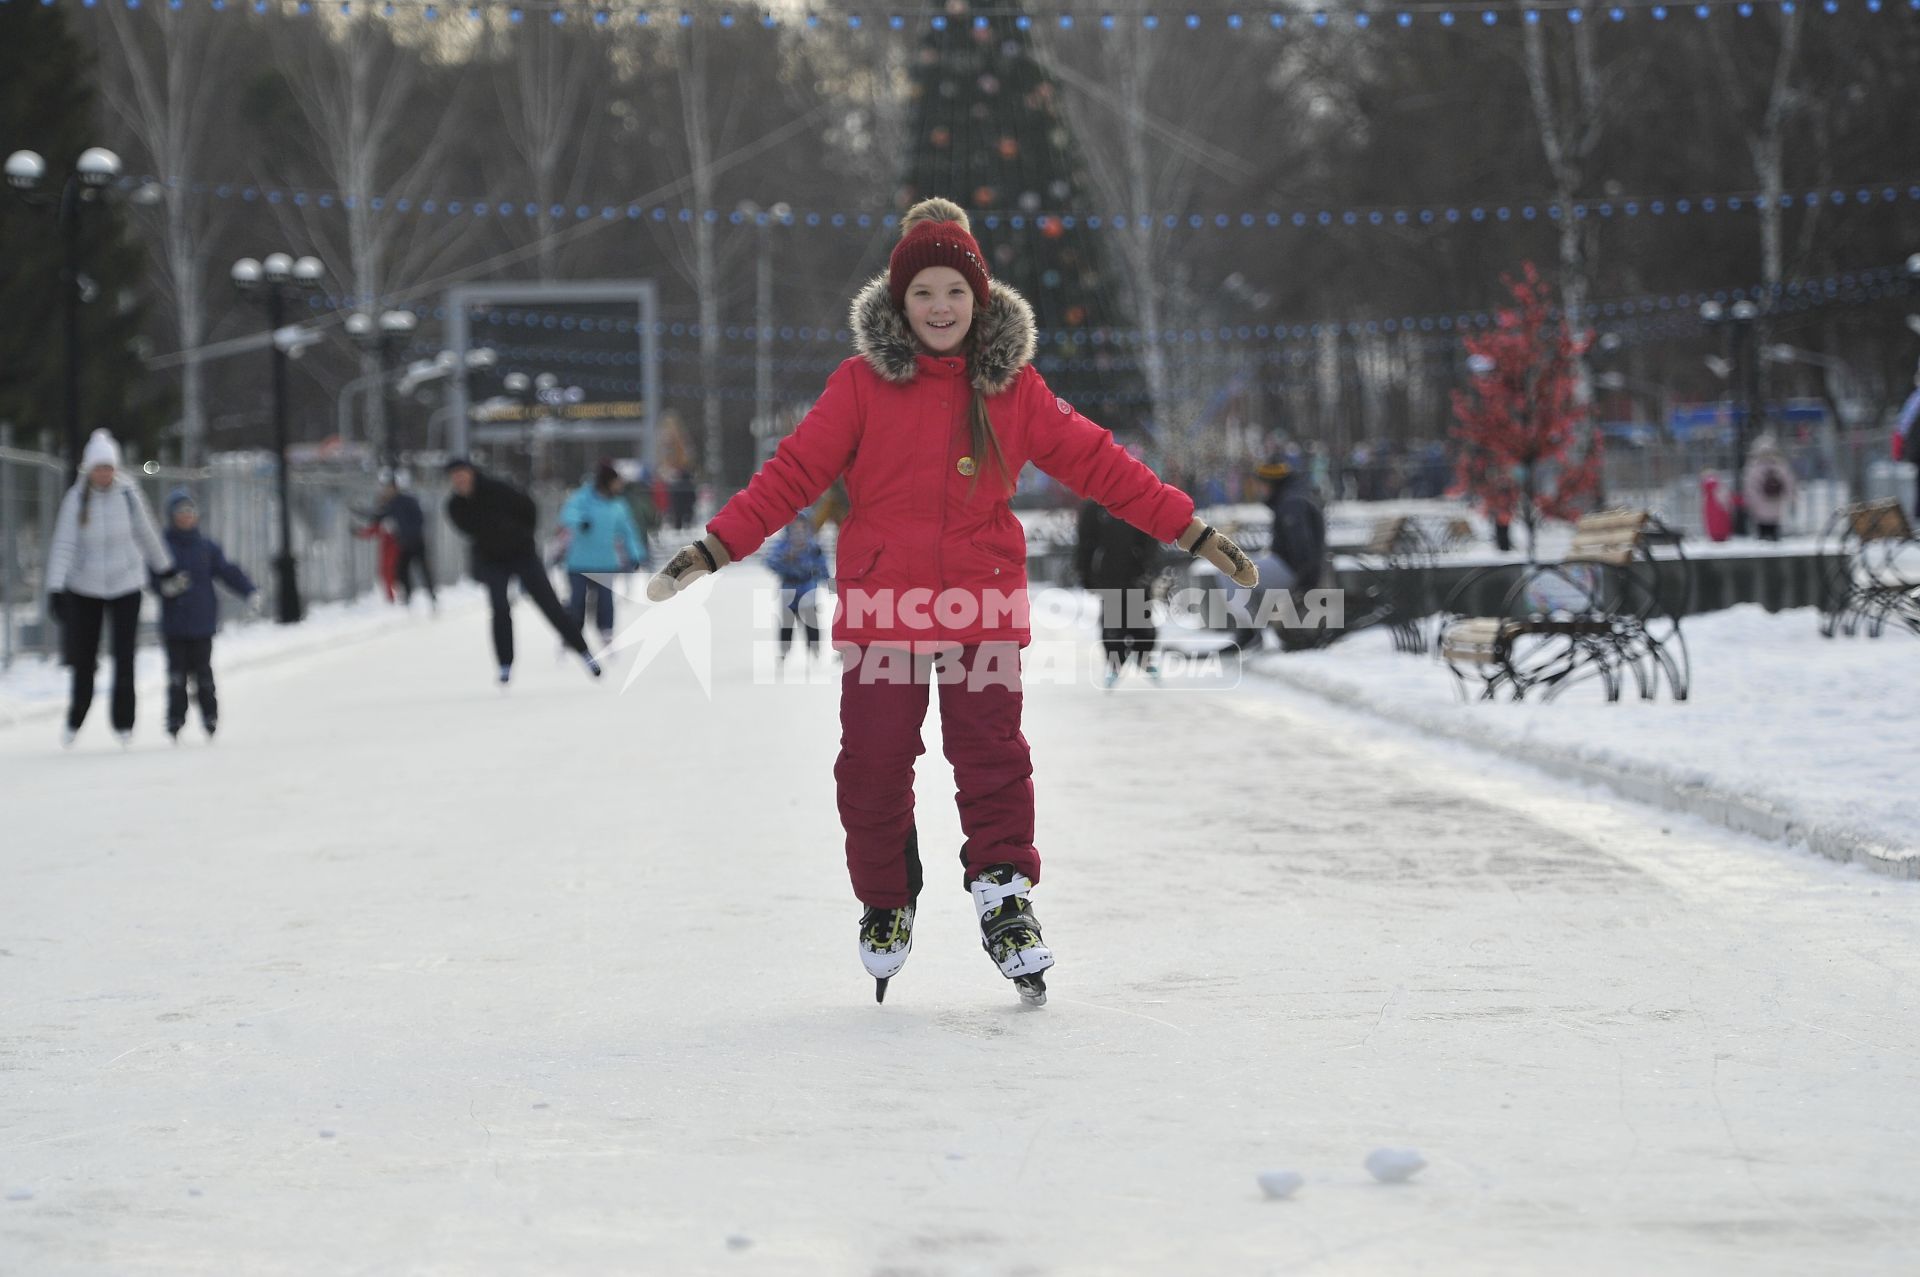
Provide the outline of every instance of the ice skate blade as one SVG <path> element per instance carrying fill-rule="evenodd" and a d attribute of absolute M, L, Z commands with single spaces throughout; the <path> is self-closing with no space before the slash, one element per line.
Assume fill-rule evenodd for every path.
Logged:
<path fill-rule="evenodd" d="M 891 977 L 880 977 L 875 979 L 875 998 L 877 1004 L 884 1002 L 889 981 Z"/>
<path fill-rule="evenodd" d="M 1044 979 L 1040 974 L 1015 978 L 1014 984 L 1024 1005 L 1039 1007 L 1046 1005 L 1047 995 Z"/>

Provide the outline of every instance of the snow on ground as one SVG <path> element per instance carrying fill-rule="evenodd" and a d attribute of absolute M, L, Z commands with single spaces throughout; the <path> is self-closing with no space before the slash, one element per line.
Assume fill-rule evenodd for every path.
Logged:
<path fill-rule="evenodd" d="M 1685 618 L 1682 627 L 1692 667 L 1690 699 L 1675 703 L 1663 683 L 1655 701 L 1640 701 L 1630 683 L 1619 703 L 1607 704 L 1597 681 L 1571 688 L 1552 701 L 1462 701 L 1451 673 L 1437 656 L 1396 653 L 1383 630 L 1364 631 L 1323 651 L 1258 655 L 1253 669 L 1312 686 L 1336 689 L 1397 721 L 1462 727 L 1486 739 L 1541 744 L 1591 760 L 1636 769 L 1658 768 L 1679 785 L 1699 783 L 1762 800 L 1801 819 L 1849 831 L 1897 849 L 1920 850 L 1920 793 L 1912 783 L 1912 765 L 1920 755 L 1920 723 L 1913 714 L 1911 691 L 1920 645 L 1905 633 L 1890 631 L 1880 638 L 1821 638 L 1812 608 L 1770 613 L 1752 604 Z"/>
<path fill-rule="evenodd" d="M 664 1274 L 1675 1273 L 1810 1274 L 1913 1271 L 1920 1262 L 1920 1187 L 1911 1096 L 1920 1068 L 1920 889 L 1571 788 L 1256 678 L 1121 688 L 1034 679 L 1026 696 L 1047 872 L 1035 900 L 1059 959 L 1046 1009 L 1024 1010 L 979 948 L 934 721 L 918 787 L 928 882 L 913 957 L 880 1007 L 859 965 L 831 793 L 838 724 L 834 678 L 756 683 L 750 594 L 768 579 L 744 565 L 717 578 L 712 698 L 679 655 L 657 656 L 621 694 L 632 653 L 593 684 L 523 605 L 515 686 L 495 691 L 482 614 L 457 612 L 230 673 L 219 745 L 166 748 L 147 727 L 130 752 L 91 732 L 63 753 L 36 727 L 0 733 L 0 1274 Z M 1377 1147 L 1414 1148 L 1429 1165 L 1409 1185 L 1378 1185 L 1362 1162 Z M 1291 1169 L 1305 1180 L 1289 1200 L 1269 1200 L 1256 1177 Z"/>

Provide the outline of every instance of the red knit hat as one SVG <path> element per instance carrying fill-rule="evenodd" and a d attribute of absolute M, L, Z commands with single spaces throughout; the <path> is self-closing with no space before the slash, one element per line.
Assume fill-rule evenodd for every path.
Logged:
<path fill-rule="evenodd" d="M 957 221 L 931 220 L 914 225 L 894 248 L 889 260 L 888 283 L 890 297 L 896 309 L 904 310 L 907 289 L 919 271 L 938 266 L 950 267 L 960 273 L 973 292 L 976 307 L 985 308 L 989 301 L 990 278 L 983 254 L 965 224 Z"/>

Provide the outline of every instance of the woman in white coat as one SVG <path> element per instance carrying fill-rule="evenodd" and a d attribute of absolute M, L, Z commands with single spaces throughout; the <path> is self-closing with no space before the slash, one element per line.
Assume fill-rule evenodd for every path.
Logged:
<path fill-rule="evenodd" d="M 71 744 L 90 708 L 102 631 L 110 632 L 114 669 L 111 714 L 112 727 L 123 744 L 130 740 L 135 720 L 134 656 L 143 588 L 150 572 L 161 579 L 162 592 L 176 592 L 188 583 L 176 568 L 140 489 L 122 472 L 119 446 L 107 430 L 92 433 L 84 450 L 78 479 L 61 502 L 48 555 L 46 581 L 52 611 L 62 624 L 66 660 L 71 667 L 71 694 L 62 744 Z"/>

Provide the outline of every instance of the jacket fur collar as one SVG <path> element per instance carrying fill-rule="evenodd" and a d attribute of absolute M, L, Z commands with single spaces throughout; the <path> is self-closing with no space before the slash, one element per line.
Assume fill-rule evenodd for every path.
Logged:
<path fill-rule="evenodd" d="M 991 283 L 989 304 L 984 313 L 975 312 L 967 374 L 972 385 L 984 395 L 994 396 L 1010 388 L 1024 367 L 1032 361 L 1038 345 L 1034 314 L 1028 302 L 1014 289 L 996 280 Z M 884 380 L 898 384 L 911 382 L 919 370 L 915 359 L 921 352 L 905 316 L 892 305 L 884 273 L 865 284 L 852 303 L 850 325 L 855 349 Z"/>

